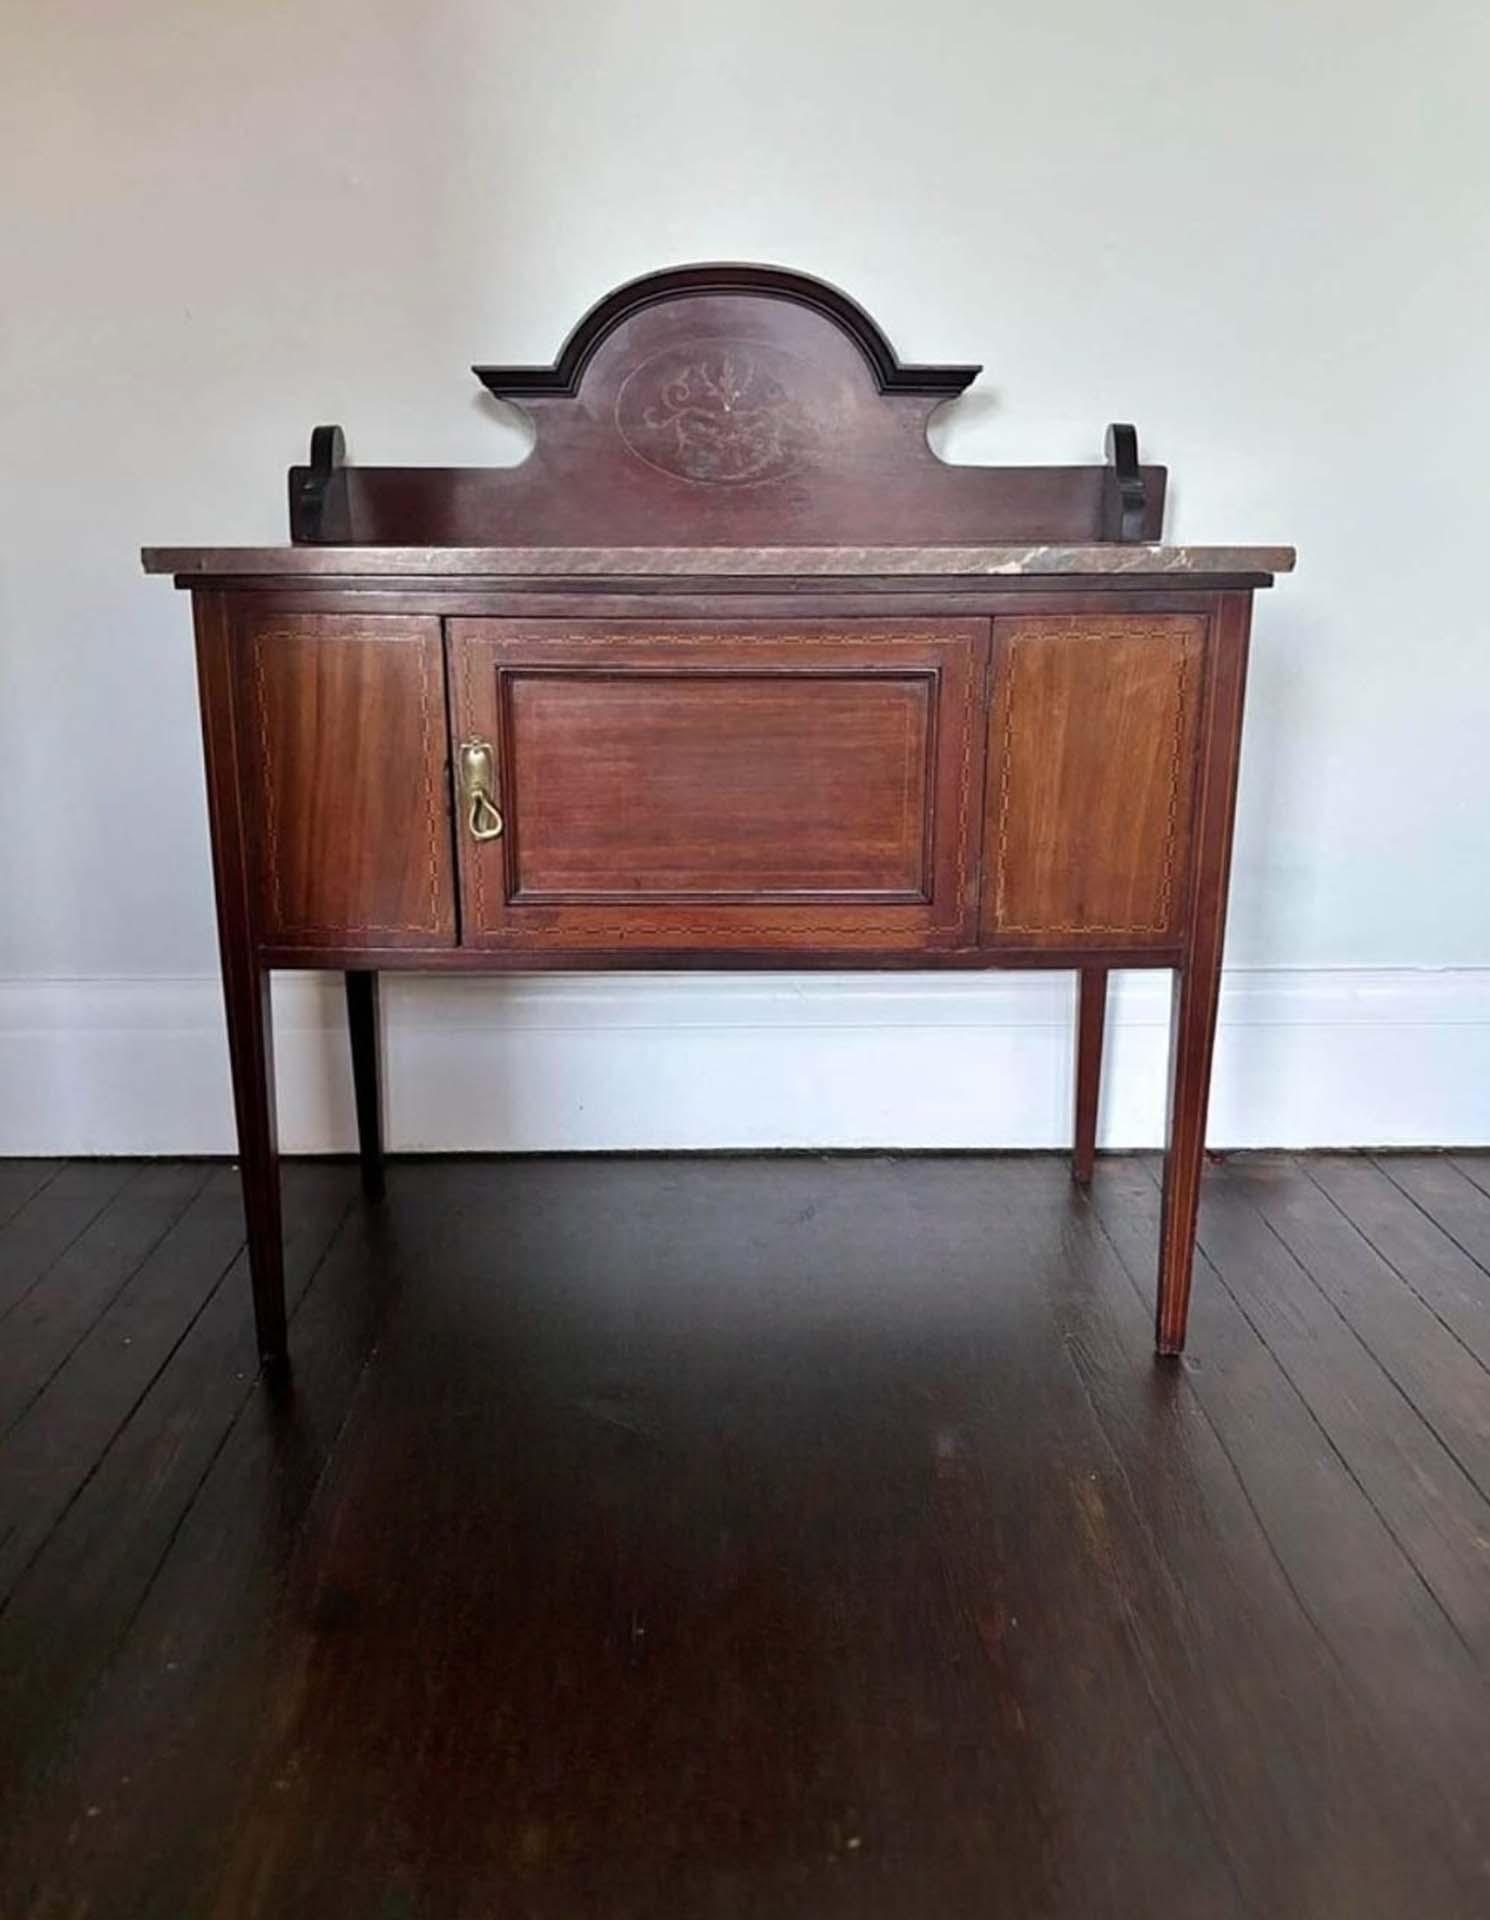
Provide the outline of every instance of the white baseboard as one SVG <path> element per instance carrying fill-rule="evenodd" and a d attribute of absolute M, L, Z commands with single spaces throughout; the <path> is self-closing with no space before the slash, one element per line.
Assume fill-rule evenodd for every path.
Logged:
<path fill-rule="evenodd" d="M 1069 1136 L 1073 985 L 1069 974 L 998 975 L 561 975 L 465 980 L 385 976 L 391 1145 L 400 1149 L 493 1151 L 837 1147 L 970 1148 L 1062 1146 Z M 1225 979 L 1209 1135 L 1213 1146 L 1469 1145 L 1490 1143 L 1490 968 L 1474 969 L 1237 970 Z M 228 1153 L 234 1150 L 226 1046 L 216 979 L 0 980 L 0 1155 Z M 340 977 L 287 974 L 274 983 L 282 1142 L 288 1152 L 344 1150 L 354 1142 Z M 1101 1133 L 1108 1147 L 1151 1147 L 1160 1141 L 1169 998 L 1168 975 L 1137 972 L 1114 977 Z"/>

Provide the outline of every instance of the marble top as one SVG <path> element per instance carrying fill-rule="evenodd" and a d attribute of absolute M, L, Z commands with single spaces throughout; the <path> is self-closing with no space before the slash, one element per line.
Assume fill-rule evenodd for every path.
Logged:
<path fill-rule="evenodd" d="M 142 554 L 145 571 L 189 578 L 266 576 L 335 578 L 432 577 L 492 580 L 542 577 L 659 578 L 825 577 L 894 578 L 1067 576 L 1076 575 L 1202 576 L 1272 575 L 1293 570 L 1296 552 L 1289 547 L 1181 546 L 1106 543 L 1078 545 L 751 547 L 429 547 L 303 545 L 266 547 L 146 548 Z"/>

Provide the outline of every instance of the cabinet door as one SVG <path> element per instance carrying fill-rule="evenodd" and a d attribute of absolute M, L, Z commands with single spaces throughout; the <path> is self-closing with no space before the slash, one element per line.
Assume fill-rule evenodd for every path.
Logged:
<path fill-rule="evenodd" d="M 275 946 L 388 948 L 453 945 L 455 936 L 443 659 L 438 620 L 407 617 L 245 614 L 236 626 L 238 737 L 259 939 Z"/>
<path fill-rule="evenodd" d="M 1169 948 L 1178 942 L 1185 910 L 1206 631 L 1205 616 L 1116 614 L 1002 617 L 994 623 L 994 677 L 989 719 L 989 769 L 981 933 L 984 943 L 1018 947 Z"/>
<path fill-rule="evenodd" d="M 981 695 L 988 623 L 975 621 L 747 622 L 716 628 L 597 622 L 461 620 L 450 623 L 457 738 L 489 748 L 501 835 L 478 840 L 464 799 L 459 834 L 464 939 L 471 945 L 670 950 L 907 949 L 970 944 L 976 910 L 977 803 L 982 763 Z"/>

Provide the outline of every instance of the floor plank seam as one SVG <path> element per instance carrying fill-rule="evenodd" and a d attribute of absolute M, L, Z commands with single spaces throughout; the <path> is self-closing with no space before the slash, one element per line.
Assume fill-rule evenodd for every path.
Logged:
<path fill-rule="evenodd" d="M 1188 1920 L 1487 1920 L 1490 1909 L 1490 1502 L 1458 1453 L 1490 1478 L 1487 1189 L 1439 1157 L 1237 1155 L 1206 1170 L 1188 1356 L 1153 1357 L 1154 1258 L 1164 1167 L 1154 1154 L 1103 1154 L 1086 1190 L 1049 1154 L 991 1176 L 879 1153 L 871 1173 L 638 1166 L 623 1175 L 543 1165 L 508 1179 L 438 1164 L 396 1173 L 383 1207 L 363 1200 L 354 1165 L 286 1179 L 293 1373 L 257 1370 L 242 1223 L 222 1176 L 54 1166 L 63 1186 L 0 1240 L 13 1286 L 49 1259 L 47 1291 L 0 1333 L 8 1435 L 0 1446 L 0 1667 L 0 1915 L 366 1914 L 389 1896 L 434 1912 L 758 1911 L 814 1920 L 963 1920 L 994 1907 L 1025 1919 L 1172 1912 Z M 42 1157 L 0 1178 L 4 1205 L 43 1177 Z M 113 1199 L 61 1252 L 50 1250 L 107 1186 Z"/>
<path fill-rule="evenodd" d="M 117 1659 L 129 1641 L 180 1536 L 188 1522 L 205 1487 L 250 1404 L 262 1388 L 262 1372 L 257 1372 L 248 1382 L 177 1515 L 136 1599 L 95 1669 L 81 1701 L 69 1717 L 69 1726 L 79 1722 L 88 1702 L 105 1682 Z M 291 1326 L 305 1303 L 356 1202 L 355 1197 L 347 1202 L 312 1269 L 289 1318 Z M 241 1245 L 211 1292 L 214 1296 L 243 1255 Z M 191 1322 L 198 1320 L 209 1302 L 205 1301 Z M 186 1339 L 189 1328 L 180 1337 Z"/>
<path fill-rule="evenodd" d="M 106 1464 L 110 1455 L 149 1396 L 155 1389 L 183 1344 L 242 1258 L 243 1249 L 241 1245 L 234 1252 L 153 1373 L 137 1395 L 59 1511 L 47 1531 L 16 1575 L 8 1591 L 0 1595 L 0 1615 L 2 1619 L 12 1599 L 60 1526 Z"/>
<path fill-rule="evenodd" d="M 1407 1188 L 1403 1186 L 1382 1160 L 1374 1159 L 1372 1164 L 1438 1233 L 1459 1251 L 1486 1279 L 1490 1282 L 1490 1266 L 1470 1249 Z M 1467 1188 L 1481 1198 L 1490 1198 L 1471 1181 L 1461 1174 Z M 1380 1256 L 1401 1273 L 1384 1253 Z M 1404 1284 L 1411 1285 L 1404 1275 Z"/>
<path fill-rule="evenodd" d="M 1490 1198 L 1490 1186 L 1474 1171 L 1480 1164 L 1479 1159 L 1471 1160 L 1469 1165 L 1464 1165 L 1465 1155 L 1457 1154 L 1450 1157 L 1450 1164 L 1468 1180 L 1471 1185 L 1488 1198 Z M 1490 1150 L 1485 1153 L 1485 1164 L 1490 1168 Z"/>
<path fill-rule="evenodd" d="M 1377 1243 L 1366 1230 L 1347 1213 L 1336 1198 L 1305 1169 L 1306 1175 L 1317 1190 L 1333 1206 L 1354 1232 L 1480 1370 L 1490 1376 L 1490 1367 L 1465 1341 L 1401 1268 Z M 1480 1264 L 1404 1189 L 1394 1179 L 1390 1184 L 1439 1232 L 1481 1271 Z"/>
<path fill-rule="evenodd" d="M 32 1279 L 20 1294 L 7 1306 L 0 1310 L 0 1324 L 9 1318 L 37 1289 L 96 1223 L 143 1174 L 146 1168 L 143 1163 L 133 1169 L 117 1189 L 109 1195 Z"/>
<path fill-rule="evenodd" d="M 69 1163 L 67 1160 L 59 1160 L 52 1167 L 50 1172 L 41 1180 L 37 1186 L 29 1191 L 6 1212 L 0 1216 L 0 1228 L 7 1226 L 26 1208 L 46 1192 Z"/>
<path fill-rule="evenodd" d="M 1121 1578 L 1113 1580 L 1112 1588 L 1119 1598 L 1125 1638 L 1162 1736 L 1243 1911 L 1257 1916 L 1257 1910 L 1244 1893 L 1237 1865 L 1220 1833 L 1185 1744 L 1177 1738 L 1154 1683 L 1150 1665 L 1142 1649 L 1142 1637 L 1135 1628 L 1132 1606 Z M 1066 1339 L 1058 1335 L 1062 1354 L 1072 1372 L 1135 1525 L 1162 1587 L 1173 1590 L 1129 1475 Z"/>
<path fill-rule="evenodd" d="M 1181 1375 L 1184 1387 L 1191 1397 L 1197 1412 L 1215 1439 L 1222 1456 L 1225 1460 L 1245 1505 L 1255 1521 L 1262 1539 L 1287 1589 L 1336 1670 L 1348 1684 L 1348 1674 L 1338 1651 L 1298 1588 L 1259 1509 L 1256 1501 L 1216 1422 L 1205 1404 L 1202 1389 L 1195 1385 L 1193 1375 L 1187 1371 Z M 1098 1213 L 1096 1224 L 1142 1305 L 1147 1305 L 1136 1277 L 1109 1234 Z M 1295 1384 L 1253 1326 L 1253 1331 L 1290 1391 L 1313 1416 Z M 1401 1552 L 1401 1545 L 1388 1530 L 1389 1536 Z"/>
<path fill-rule="evenodd" d="M 1433 1421 L 1417 1404 L 1397 1379 L 1391 1368 L 1376 1352 L 1369 1341 L 1352 1323 L 1318 1283 L 1314 1282 L 1317 1289 L 1330 1304 L 1413 1412 L 1484 1502 L 1490 1505 L 1490 1488 L 1482 1485 L 1477 1477 L 1458 1456 L 1454 1449 L 1438 1430 Z M 1329 1194 L 1310 1177 L 1311 1182 L 1331 1203 L 1359 1237 L 1418 1301 L 1433 1319 L 1482 1372 L 1486 1371 L 1484 1365 L 1437 1312 L 1409 1283 L 1394 1264 L 1344 1212 Z M 1264 1215 L 1259 1216 L 1286 1248 L 1287 1243 Z M 1289 1247 L 1290 1257 L 1297 1259 Z M 1299 1262 L 1302 1271 L 1309 1271 Z"/>
<path fill-rule="evenodd" d="M 297 1543 L 286 1556 L 286 1583 L 298 1553 L 298 1535 L 306 1523 L 364 1390 L 371 1367 L 381 1348 L 381 1323 L 392 1304 L 392 1294 L 379 1307 L 378 1329 L 370 1340 L 346 1399 L 342 1416 L 326 1444 L 322 1460 L 307 1490 L 297 1534 Z M 353 1213 L 363 1202 L 355 1193 L 345 1208 L 327 1245 L 290 1317 L 291 1326 L 309 1297 L 315 1282 Z"/>
<path fill-rule="evenodd" d="M 1273 1238 L 1375 1366 L 1404 1404 L 1426 1429 L 1469 1484 L 1484 1499 L 1482 1489 L 1419 1408 L 1365 1336 L 1319 1283 L 1276 1226 L 1247 1195 L 1243 1199 Z"/>
<path fill-rule="evenodd" d="M 1202 1218 L 1197 1251 L 1278 1370 L 1333 1455 L 1356 1488 L 1449 1629 L 1478 1672 L 1483 1670 L 1481 1662 L 1429 1579 L 1334 1438 L 1280 1354 L 1276 1350 L 1226 1277 L 1221 1264 L 1204 1247 L 1204 1223 Z M 1379 1362 L 1313 1281 L 1290 1247 L 1278 1239 L 1288 1257 L 1309 1279 L 1383 1374 Z M 1416 1416 L 1416 1410 L 1386 1374 L 1389 1383 Z M 1249 1208 L 1266 1228 L 1270 1223 L 1247 1201 Z"/>
<path fill-rule="evenodd" d="M 80 1332 L 0 1435 L 0 1445 L 19 1427 L 48 1388 L 84 1343 L 89 1338 L 204 1192 L 210 1178 L 210 1172 L 167 1221 L 157 1236 L 141 1251 L 137 1260 L 120 1279 L 117 1286 L 99 1304 L 94 1316 Z"/>

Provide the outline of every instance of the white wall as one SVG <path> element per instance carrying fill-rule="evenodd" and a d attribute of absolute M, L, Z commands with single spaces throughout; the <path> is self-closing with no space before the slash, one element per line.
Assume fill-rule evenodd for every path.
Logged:
<path fill-rule="evenodd" d="M 227 1137 L 205 828 L 186 604 L 137 570 L 139 544 L 282 539 L 284 473 L 316 420 L 341 419 L 356 459 L 441 464 L 519 458 L 524 439 L 481 400 L 471 359 L 544 360 L 590 300 L 640 270 L 697 257 L 771 259 L 825 275 L 865 302 L 907 359 L 984 359 L 988 373 L 936 430 L 943 452 L 973 461 L 1089 460 L 1107 419 L 1136 419 L 1147 455 L 1171 465 L 1174 538 L 1297 543 L 1301 571 L 1259 602 L 1229 954 L 1234 967 L 1214 1137 L 1233 1140 L 1490 1139 L 1489 636 L 1479 588 L 1490 435 L 1490 147 L 1483 110 L 1490 15 L 1476 0 L 1303 0 L 1002 3 L 653 0 L 262 0 L 236 7 L 196 0 L 2 0 L 0 304 L 0 1072 L 0 1150 L 222 1147 Z M 692 990 L 579 980 L 526 989 L 408 983 L 395 998 L 403 1141 L 440 1144 L 442 1101 L 417 1089 L 476 1061 L 497 1085 L 521 1053 L 533 1100 L 464 1116 L 448 1144 L 815 1139 L 1034 1141 L 1061 1132 L 1067 1038 L 1053 984 L 914 980 L 832 992 L 720 980 Z M 341 1064 L 317 993 L 288 989 L 288 1134 L 304 1146 L 346 1137 Z M 1154 983 L 1135 982 L 1116 1049 L 1110 1138 L 1151 1138 Z M 901 1100 L 909 1033 L 931 1080 Z"/>

